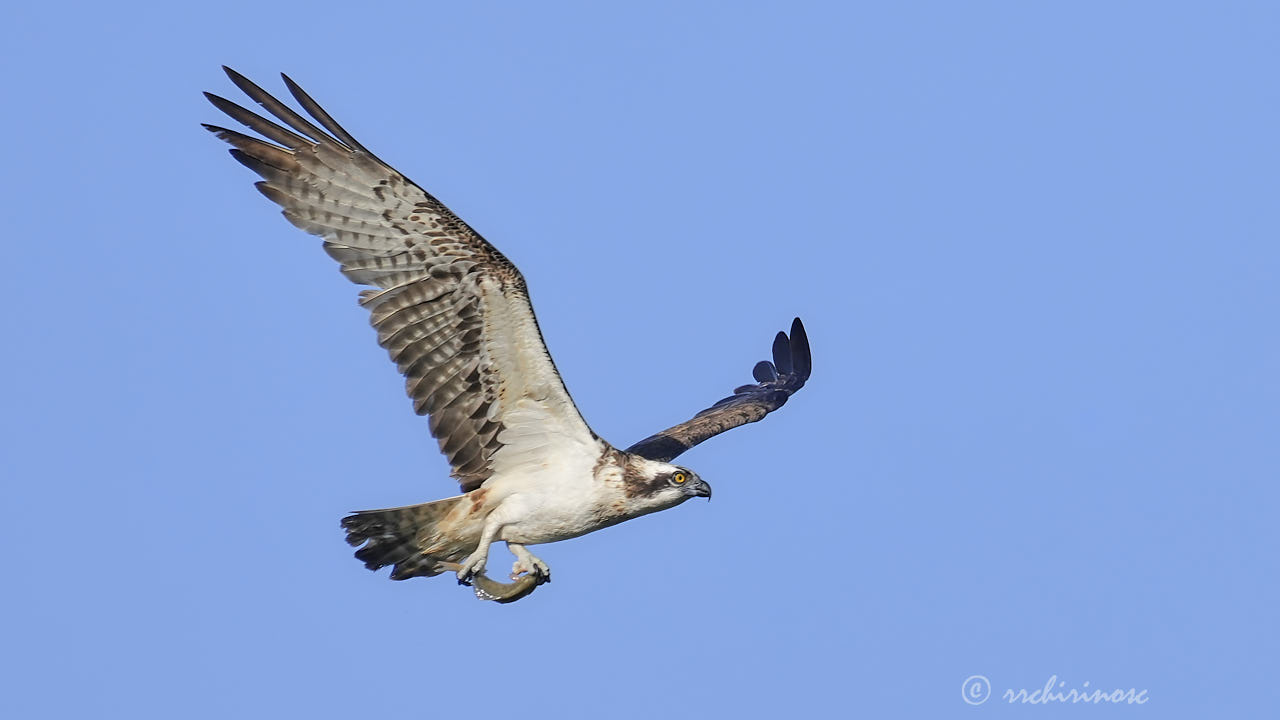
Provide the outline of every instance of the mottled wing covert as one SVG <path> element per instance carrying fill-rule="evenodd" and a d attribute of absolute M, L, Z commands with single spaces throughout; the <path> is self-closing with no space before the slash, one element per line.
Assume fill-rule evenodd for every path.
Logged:
<path fill-rule="evenodd" d="M 504 446 L 503 432 L 511 420 L 528 425 L 536 415 L 539 448 L 553 442 L 592 443 L 595 438 L 573 404 L 543 343 L 521 274 L 500 252 L 429 194 L 364 148 L 288 77 L 283 78 L 290 92 L 312 119 L 305 118 L 239 74 L 224 67 L 232 82 L 282 124 L 278 124 L 223 98 L 205 93 L 215 106 L 268 141 L 216 126 L 204 126 L 233 147 L 232 155 L 264 179 L 255 185 L 267 198 L 280 205 L 287 220 L 324 240 L 323 247 L 340 264 L 342 273 L 353 282 L 374 288 L 360 293 L 360 304 L 369 310 L 379 341 L 404 375 L 416 413 L 429 416 L 429 425 L 464 492 L 478 487 L 492 474 L 494 457 Z"/>
<path fill-rule="evenodd" d="M 773 362 L 761 361 L 752 370 L 757 383 L 736 388 L 733 395 L 719 401 L 687 421 L 649 437 L 631 446 L 627 451 L 655 460 L 670 461 L 692 447 L 714 436 L 736 427 L 760 420 L 783 405 L 789 397 L 803 387 L 810 375 L 812 366 L 809 344 L 801 319 L 797 318 L 792 323 L 790 336 L 782 332 L 778 332 L 772 347 Z"/>

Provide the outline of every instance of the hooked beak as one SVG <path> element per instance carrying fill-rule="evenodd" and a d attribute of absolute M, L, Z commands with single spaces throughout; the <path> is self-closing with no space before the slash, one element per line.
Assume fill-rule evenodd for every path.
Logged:
<path fill-rule="evenodd" d="M 709 501 L 712 495 L 712 490 L 709 484 L 699 478 L 697 483 L 693 489 L 693 495 L 696 497 L 706 497 Z"/>

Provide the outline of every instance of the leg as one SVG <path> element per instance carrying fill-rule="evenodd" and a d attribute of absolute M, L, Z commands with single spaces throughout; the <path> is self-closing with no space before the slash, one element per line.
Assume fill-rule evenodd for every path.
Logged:
<path fill-rule="evenodd" d="M 517 558 L 510 576 L 512 580 L 517 580 L 522 574 L 527 573 L 533 575 L 538 578 L 538 585 L 550 581 L 550 570 L 546 563 L 532 554 L 524 545 L 508 542 L 507 547 Z"/>
<path fill-rule="evenodd" d="M 459 584 L 470 585 L 471 578 L 484 571 L 490 546 L 495 539 L 502 526 L 501 521 L 493 516 L 497 513 L 491 513 L 487 519 L 477 548 L 462 564 L 457 574 Z"/>

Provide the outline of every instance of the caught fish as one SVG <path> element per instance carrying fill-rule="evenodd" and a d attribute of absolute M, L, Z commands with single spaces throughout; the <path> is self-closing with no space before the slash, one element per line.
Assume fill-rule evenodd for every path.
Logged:
<path fill-rule="evenodd" d="M 472 577 L 471 582 L 477 599 L 493 601 L 502 604 L 512 603 L 530 595 L 539 585 L 549 582 L 549 577 L 530 573 L 514 578 L 512 583 L 504 583 L 492 579 L 482 572 Z M 452 563 L 440 563 L 451 571 L 455 572 L 462 566 Z"/>

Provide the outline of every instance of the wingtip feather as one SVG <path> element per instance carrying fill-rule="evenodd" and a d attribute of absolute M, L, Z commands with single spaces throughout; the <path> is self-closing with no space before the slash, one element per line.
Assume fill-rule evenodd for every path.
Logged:
<path fill-rule="evenodd" d="M 790 339 L 792 365 L 796 374 L 803 380 L 807 380 L 811 374 L 812 366 L 812 360 L 810 347 L 806 332 L 800 318 L 796 317 L 792 323 Z"/>
<path fill-rule="evenodd" d="M 770 382 L 777 380 L 778 375 L 772 362 L 766 361 L 760 361 L 753 368 L 753 375 L 754 379 L 761 383 Z"/>
<path fill-rule="evenodd" d="M 286 74 L 282 72 L 281 77 L 291 95 L 303 108 L 310 115 L 343 144 L 356 151 L 365 153 L 371 157 L 375 157 L 348 132 L 296 82 Z"/>
<path fill-rule="evenodd" d="M 233 83 L 242 90 L 246 90 L 246 94 L 254 94 L 247 90 L 245 86 L 251 87 L 261 91 L 261 89 L 244 75 L 224 64 L 222 68 L 224 72 Z"/>
<path fill-rule="evenodd" d="M 789 340 L 786 334 L 780 331 L 775 337 L 772 348 L 773 362 L 780 375 L 789 375 L 792 371 L 792 357 Z"/>

